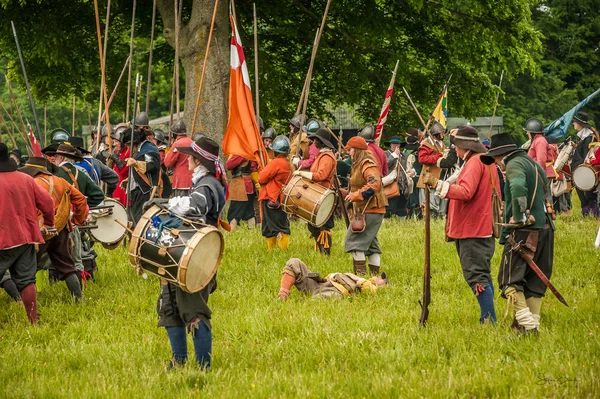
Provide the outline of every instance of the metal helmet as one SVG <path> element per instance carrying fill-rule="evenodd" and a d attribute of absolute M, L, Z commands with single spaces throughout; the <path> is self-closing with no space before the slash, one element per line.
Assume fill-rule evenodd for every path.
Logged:
<path fill-rule="evenodd" d="M 543 133 L 544 126 L 543 125 L 542 121 L 536 118 L 531 118 L 527 120 L 524 130 L 531 133 L 535 134 L 539 134 Z"/>
<path fill-rule="evenodd" d="M 302 114 L 297 114 L 299 115 L 295 115 L 293 118 L 289 119 L 289 124 L 294 126 L 296 128 L 300 128 L 301 126 L 302 120 L 304 119 L 304 115 Z"/>
<path fill-rule="evenodd" d="M 261 132 L 261 133 L 265 131 L 263 119 L 259 116 L 258 118 L 258 122 L 259 128 Z"/>
<path fill-rule="evenodd" d="M 70 135 L 65 130 L 61 128 L 56 128 L 58 129 L 54 129 L 51 133 L 51 143 L 59 143 L 68 142 L 69 140 Z"/>
<path fill-rule="evenodd" d="M 174 121 L 169 130 L 171 134 L 179 136 L 180 135 L 186 135 L 187 133 L 187 128 L 185 122 L 181 119 Z"/>
<path fill-rule="evenodd" d="M 273 141 L 269 147 L 272 150 L 276 153 L 285 155 L 289 154 L 290 148 L 290 141 L 287 136 L 279 135 Z"/>
<path fill-rule="evenodd" d="M 275 129 L 273 127 L 269 127 L 261 134 L 262 139 L 269 139 L 274 140 L 276 133 Z"/>
<path fill-rule="evenodd" d="M 429 130 L 430 134 L 436 136 L 434 135 L 439 135 L 446 132 L 446 128 L 440 123 L 441 122 L 435 121 L 432 126 Z"/>
<path fill-rule="evenodd" d="M 148 127 L 149 125 L 149 118 L 147 113 L 145 112 L 140 112 L 135 118 L 135 123 L 136 127 Z"/>
<path fill-rule="evenodd" d="M 367 141 L 372 141 L 374 138 L 375 132 L 375 128 L 371 125 L 365 125 L 360 131 L 358 134 L 359 137 L 361 137 Z"/>
<path fill-rule="evenodd" d="M 319 128 L 323 127 L 323 124 L 318 120 L 314 118 L 310 118 L 312 119 L 309 119 L 305 126 L 305 129 L 308 134 L 312 134 L 316 133 Z"/>
<path fill-rule="evenodd" d="M 158 128 L 156 129 L 154 129 L 154 134 L 155 140 L 159 143 L 164 144 L 168 144 L 168 140 L 163 130 Z"/>
<path fill-rule="evenodd" d="M 93 126 L 91 130 L 92 135 L 94 135 L 98 133 L 98 125 L 93 125 Z M 101 129 L 104 126 L 103 122 L 102 124 L 101 122 Z"/>
<path fill-rule="evenodd" d="M 112 140 L 122 141 L 124 132 L 128 127 L 129 126 L 125 123 L 120 123 L 112 130 L 111 135 Z"/>
<path fill-rule="evenodd" d="M 108 125 L 103 125 L 101 133 L 101 137 L 103 138 L 108 136 Z M 113 129 L 112 130 L 112 125 L 111 128 L 111 133 Z"/>

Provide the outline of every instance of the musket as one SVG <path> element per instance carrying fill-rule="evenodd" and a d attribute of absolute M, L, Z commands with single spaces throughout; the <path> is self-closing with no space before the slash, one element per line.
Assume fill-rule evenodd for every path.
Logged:
<path fill-rule="evenodd" d="M 334 176 L 334 184 L 338 194 L 338 200 L 340 204 L 341 208 L 342 215 L 343 215 L 346 226 L 346 228 L 348 228 L 350 224 L 350 222 L 344 198 L 341 194 L 341 185 L 339 179 L 339 178 L 336 173 Z"/>
<path fill-rule="evenodd" d="M 564 298 L 539 267 L 534 261 L 532 256 L 524 249 L 521 242 L 518 243 L 512 236 L 513 235 L 508 235 L 507 239 L 507 243 L 511 246 L 511 250 L 517 253 L 529 266 L 536 274 L 540 279 L 552 292 L 561 303 L 568 307 L 568 304 Z"/>
<path fill-rule="evenodd" d="M 498 87 L 498 93 L 497 93 L 494 107 L 493 114 L 491 119 L 490 128 L 488 134 L 488 140 L 491 138 L 493 127 L 495 117 L 498 105 L 499 105 L 499 97 L 503 78 L 504 70 L 502 70 Z"/>
<path fill-rule="evenodd" d="M 18 39 L 14 23 L 11 20 L 11 24 L 20 60 L 23 72 L 25 82 L 32 111 L 36 125 L 37 136 L 38 142 L 41 142 L 39 135 L 40 133 L 40 129 L 33 98 L 27 76 L 23 58 Z"/>
<path fill-rule="evenodd" d="M 425 197 L 424 220 L 425 233 L 424 242 L 424 262 L 423 285 L 423 299 L 418 301 L 421 307 L 421 312 L 419 322 L 419 326 L 425 327 L 428 319 L 429 311 L 428 307 L 431 301 L 430 282 L 431 278 L 430 261 L 430 190 L 427 188 L 424 189 Z"/>
<path fill-rule="evenodd" d="M 140 83 L 140 73 L 136 74 L 135 87 L 134 105 L 133 112 L 133 118 L 131 124 L 131 131 L 130 148 L 129 146 L 130 153 L 130 157 L 135 158 L 133 146 L 133 142 L 135 130 L 135 121 L 138 99 L 137 95 Z M 128 174 L 126 205 L 126 212 L 131 219 L 130 221 L 133 222 L 133 218 L 131 214 L 129 205 L 130 201 L 131 188 L 133 176 L 133 165 L 128 170 Z"/>

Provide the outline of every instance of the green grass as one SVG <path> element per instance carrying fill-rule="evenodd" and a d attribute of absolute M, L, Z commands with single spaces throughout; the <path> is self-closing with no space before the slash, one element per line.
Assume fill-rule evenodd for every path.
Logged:
<path fill-rule="evenodd" d="M 219 273 L 219 287 L 209 300 L 213 313 L 213 371 L 206 373 L 189 364 L 182 369 L 166 373 L 164 369 L 171 355 L 165 330 L 157 327 L 155 306 L 159 288 L 158 278 L 151 276 L 145 281 L 130 268 L 124 249 L 100 252 L 98 279 L 86 287 L 84 304 L 73 303 L 64 284 L 49 286 L 46 273 L 38 273 L 40 324 L 36 329 L 28 325 L 24 310 L 0 292 L 0 397 L 221 397 L 225 398 L 270 397 L 446 397 L 595 398 L 600 396 L 600 311 L 598 295 L 600 252 L 592 247 L 599 222 L 571 215 L 557 221 L 555 266 L 552 280 L 570 304 L 567 309 L 549 293 L 543 303 L 540 337 L 517 337 L 507 325 L 479 326 L 477 302 L 463 279 L 454 245 L 443 241 L 442 222 L 432 223 L 432 298 L 428 328 L 417 327 L 420 310 L 417 300 L 421 297 L 423 226 L 416 222 L 385 221 L 379 235 L 383 251 L 382 264 L 394 285 L 371 295 L 362 295 L 344 300 L 315 301 L 301 295 L 294 289 L 287 303 L 276 300 L 281 270 L 289 256 L 299 257 L 317 272 L 351 271 L 351 257 L 343 252 L 343 222 L 337 222 L 331 259 L 326 259 L 314 253 L 304 224 L 294 223 L 290 250 L 268 252 L 259 231 L 239 230 L 226 236 L 226 251 Z M 500 320 L 504 314 L 506 301 L 498 297 L 495 307 Z M 500 246 L 493 260 L 493 276 L 498 273 Z"/>

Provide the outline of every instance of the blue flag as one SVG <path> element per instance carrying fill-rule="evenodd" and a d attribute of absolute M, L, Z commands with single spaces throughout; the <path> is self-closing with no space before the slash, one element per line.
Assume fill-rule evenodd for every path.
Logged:
<path fill-rule="evenodd" d="M 553 122 L 548 126 L 543 131 L 547 139 L 555 140 L 555 141 L 566 135 L 568 129 L 572 122 L 573 118 L 577 112 L 581 109 L 592 99 L 598 94 L 600 93 L 600 89 L 598 89 L 562 116 Z"/>

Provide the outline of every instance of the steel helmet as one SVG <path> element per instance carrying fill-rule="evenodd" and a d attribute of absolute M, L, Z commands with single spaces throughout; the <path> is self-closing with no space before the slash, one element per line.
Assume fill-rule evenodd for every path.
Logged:
<path fill-rule="evenodd" d="M 148 127 L 149 125 L 149 118 L 147 113 L 145 112 L 140 112 L 135 118 L 135 123 L 136 127 Z"/>
<path fill-rule="evenodd" d="M 261 117 L 257 117 L 258 121 L 257 120 L 259 127 L 259 128 L 261 132 L 261 133 L 265 131 L 263 119 Z"/>
<path fill-rule="evenodd" d="M 285 155 L 289 154 L 290 148 L 290 142 L 287 136 L 279 135 L 274 139 L 272 143 L 269 147 L 272 150 L 276 153 Z"/>
<path fill-rule="evenodd" d="M 156 128 L 158 129 L 154 129 L 154 136 L 157 142 L 163 144 L 168 144 L 168 141 L 164 132 L 162 129 Z"/>
<path fill-rule="evenodd" d="M 440 123 L 441 122 L 435 121 L 432 126 L 429 130 L 430 134 L 436 136 L 434 135 L 439 135 L 446 132 L 446 128 Z"/>
<path fill-rule="evenodd" d="M 269 139 L 273 140 L 275 138 L 276 134 L 276 132 L 274 128 L 273 127 L 269 127 L 261 134 L 262 139 Z"/>
<path fill-rule="evenodd" d="M 51 133 L 51 142 L 54 143 L 59 143 L 68 142 L 69 140 L 70 135 L 65 130 L 61 128 L 56 128 L 58 129 L 54 129 Z"/>
<path fill-rule="evenodd" d="M 181 119 L 174 121 L 170 128 L 170 132 L 174 135 L 186 135 L 187 131 L 187 128 L 185 122 Z"/>
<path fill-rule="evenodd" d="M 543 125 L 542 121 L 536 118 L 531 118 L 527 120 L 524 130 L 531 133 L 535 134 L 539 134 L 543 133 L 544 126 Z"/>
<path fill-rule="evenodd" d="M 375 128 L 371 125 L 365 125 L 360 131 L 358 134 L 359 137 L 361 137 L 367 141 L 372 141 L 374 138 L 375 132 Z"/>
<path fill-rule="evenodd" d="M 296 115 L 292 118 L 289 120 L 289 124 L 295 126 L 293 127 L 299 128 L 301 127 L 302 119 L 304 119 L 304 115 L 303 114 L 299 114 L 297 115 Z"/>
<path fill-rule="evenodd" d="M 308 134 L 312 134 L 316 133 L 319 128 L 323 127 L 323 124 L 318 120 L 314 118 L 310 118 L 306 124 L 305 129 Z"/>
<path fill-rule="evenodd" d="M 122 141 L 124 132 L 128 127 L 129 126 L 125 123 L 119 123 L 114 129 L 111 133 L 111 137 L 113 140 Z"/>

